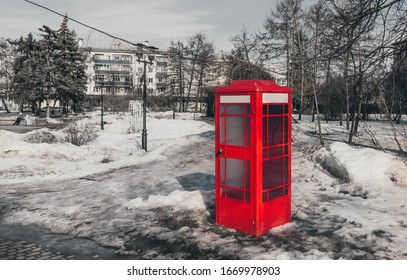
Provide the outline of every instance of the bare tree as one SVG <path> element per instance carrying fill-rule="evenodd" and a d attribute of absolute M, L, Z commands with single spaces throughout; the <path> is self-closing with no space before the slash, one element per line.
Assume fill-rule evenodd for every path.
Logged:
<path fill-rule="evenodd" d="M 273 42 L 268 38 L 266 33 L 260 34 L 251 33 L 244 25 L 239 33 L 229 39 L 233 45 L 232 50 L 228 53 L 223 54 L 222 59 L 225 65 L 224 74 L 228 83 L 234 80 L 257 79 L 266 79 L 273 80 L 273 76 L 264 68 L 264 64 L 271 58 L 272 46 Z"/>
<path fill-rule="evenodd" d="M 9 95 L 11 90 L 11 82 L 13 74 L 12 72 L 14 52 L 14 50 L 7 40 L 0 38 L 0 97 L 5 108 L 7 113 L 10 112 L 8 108 Z"/>
<path fill-rule="evenodd" d="M 170 90 L 179 99 L 179 111 L 187 111 L 192 98 L 195 100 L 195 111 L 202 110 L 202 105 L 200 105 L 203 98 L 202 95 L 202 89 L 210 78 L 209 70 L 216 62 L 215 50 L 212 42 L 208 41 L 207 36 L 203 33 L 196 33 L 196 34 L 187 38 L 185 43 L 180 41 L 172 42 L 168 51 L 168 62 Z"/>
<path fill-rule="evenodd" d="M 336 47 L 331 49 L 331 56 L 335 58 L 344 58 L 344 74 L 346 97 L 347 119 L 347 128 L 349 128 L 350 118 L 352 122 L 350 126 L 349 137 L 348 141 L 352 142 L 353 136 L 357 134 L 359 122 L 361 118 L 361 112 L 362 104 L 365 100 L 370 87 L 368 82 L 371 77 L 375 75 L 377 68 L 382 65 L 388 55 L 385 53 L 387 41 L 389 40 L 388 28 L 386 24 L 387 16 L 382 14 L 386 9 L 390 9 L 397 1 L 373 0 L 354 1 L 346 0 L 325 2 L 332 16 L 333 28 L 331 36 L 337 42 Z M 383 22 L 383 26 L 378 24 Z"/>
<path fill-rule="evenodd" d="M 239 33 L 231 38 L 230 40 L 233 45 L 233 49 L 231 51 L 231 55 L 243 61 L 245 61 L 255 65 L 262 65 L 270 59 L 273 48 L 272 44 L 268 44 L 266 41 L 266 37 L 264 33 L 255 34 L 250 32 L 244 24 Z"/>
<path fill-rule="evenodd" d="M 187 39 L 186 57 L 187 57 L 189 61 L 188 76 L 189 77 L 187 93 L 187 109 L 189 101 L 192 88 L 194 85 L 195 95 L 195 112 L 197 112 L 199 107 L 200 111 L 202 111 L 202 102 L 201 103 L 202 95 L 202 89 L 205 82 L 206 72 L 215 61 L 215 49 L 213 43 L 208 41 L 207 36 L 203 33 L 199 32 L 188 38 Z"/>
<path fill-rule="evenodd" d="M 176 98 L 178 101 L 178 112 L 185 112 L 185 99 L 184 101 L 185 93 L 185 83 L 184 78 L 185 66 L 185 62 L 184 58 L 185 50 L 184 44 L 180 41 L 174 42 L 172 40 L 167 54 L 168 60 L 168 64 L 169 74 L 168 79 L 171 85 L 170 86 L 171 90 L 174 94 L 173 98 Z"/>
<path fill-rule="evenodd" d="M 303 21 L 304 13 L 302 7 L 302 0 L 282 0 L 277 2 L 275 11 L 272 10 L 270 14 L 266 19 L 264 26 L 269 36 L 275 43 L 274 48 L 281 58 L 285 57 L 285 64 L 287 84 L 293 89 L 293 96 L 300 100 L 299 116 L 300 120 L 303 109 L 303 104 L 305 73 L 305 34 L 303 31 Z"/>
<path fill-rule="evenodd" d="M 301 17 L 303 12 L 301 7 L 302 3 L 302 0 L 282 0 L 276 3 L 276 11 L 271 11 L 271 13 L 266 19 L 264 26 L 269 33 L 271 37 L 280 42 L 278 46 L 280 53 L 285 56 L 287 73 L 287 81 L 289 86 L 292 84 L 290 71 L 291 67 L 293 42 L 296 37 Z"/>

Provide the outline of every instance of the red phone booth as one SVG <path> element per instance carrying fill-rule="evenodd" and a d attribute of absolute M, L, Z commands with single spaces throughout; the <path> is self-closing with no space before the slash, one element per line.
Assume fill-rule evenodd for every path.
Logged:
<path fill-rule="evenodd" d="M 234 81 L 228 86 L 215 88 L 215 125 L 216 135 L 215 139 L 216 159 L 216 223 L 253 235 L 258 236 L 263 234 L 273 227 L 281 225 L 291 221 L 291 115 L 292 111 L 291 98 L 291 88 L 279 86 L 274 81 L 256 80 L 247 80 L 243 81 Z"/>

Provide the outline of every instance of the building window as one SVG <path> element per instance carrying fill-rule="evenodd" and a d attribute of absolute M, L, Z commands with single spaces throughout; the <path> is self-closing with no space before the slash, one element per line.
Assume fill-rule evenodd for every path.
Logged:
<path fill-rule="evenodd" d="M 153 83 L 153 78 L 148 78 L 148 82 L 151 83 Z"/>
<path fill-rule="evenodd" d="M 96 75 L 95 78 L 96 81 L 103 81 L 104 79 L 104 75 Z"/>

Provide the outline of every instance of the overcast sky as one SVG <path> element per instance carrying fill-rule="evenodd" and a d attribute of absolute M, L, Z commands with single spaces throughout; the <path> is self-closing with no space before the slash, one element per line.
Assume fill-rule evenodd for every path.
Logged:
<path fill-rule="evenodd" d="M 210 41 L 213 41 L 217 51 L 229 51 L 231 48 L 230 37 L 238 34 L 244 24 L 251 31 L 262 30 L 263 23 L 275 4 L 276 0 L 125 0 L 31 0 L 36 3 L 57 11 L 68 16 L 114 35 L 135 42 L 142 42 L 147 41 L 161 49 L 166 49 L 169 45 L 170 40 L 182 40 L 198 32 L 204 32 Z M 21 0 L 0 0 L 0 37 L 16 39 L 29 33 L 38 33 L 38 28 L 45 25 L 57 30 L 62 20 L 60 16 Z M 70 20 L 69 27 L 77 32 L 78 36 L 94 46 L 101 44 L 106 44 L 106 37 L 90 30 Z"/>

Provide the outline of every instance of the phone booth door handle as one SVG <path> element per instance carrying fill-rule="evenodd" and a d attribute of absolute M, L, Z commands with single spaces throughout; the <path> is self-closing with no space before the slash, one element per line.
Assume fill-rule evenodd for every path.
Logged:
<path fill-rule="evenodd" d="M 216 157 L 220 156 L 223 152 L 223 150 L 222 149 L 218 149 L 218 151 L 216 153 Z"/>

